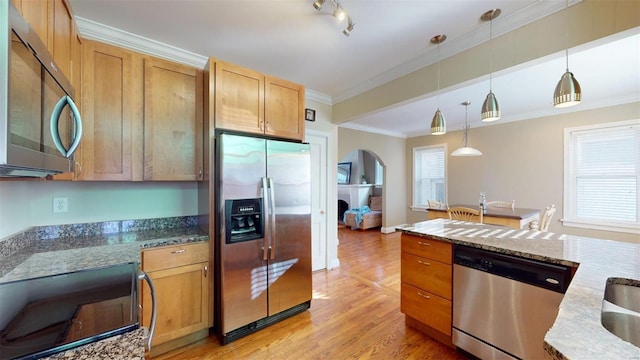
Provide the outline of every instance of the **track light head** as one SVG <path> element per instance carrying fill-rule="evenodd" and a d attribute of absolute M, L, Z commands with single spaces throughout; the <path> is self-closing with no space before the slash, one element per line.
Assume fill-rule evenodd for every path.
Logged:
<path fill-rule="evenodd" d="M 353 29 L 354 29 L 355 23 L 350 19 L 352 18 L 348 18 L 348 26 L 343 30 L 343 34 L 348 37 Z"/>
<path fill-rule="evenodd" d="M 314 8 L 319 11 L 322 7 L 325 2 L 325 0 L 316 0 L 313 5 Z"/>
<path fill-rule="evenodd" d="M 347 16 L 346 12 L 342 8 L 339 3 L 337 3 L 336 8 L 337 9 L 333 12 L 333 16 L 337 18 L 340 22 L 344 20 Z"/>

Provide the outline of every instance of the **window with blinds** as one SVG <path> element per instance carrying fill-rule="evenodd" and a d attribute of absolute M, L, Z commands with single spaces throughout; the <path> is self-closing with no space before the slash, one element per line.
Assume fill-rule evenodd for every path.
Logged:
<path fill-rule="evenodd" d="M 435 146 L 413 148 L 413 203 L 412 208 L 427 208 L 428 200 L 440 200 L 446 204 L 446 145 L 437 145 Z"/>
<path fill-rule="evenodd" d="M 579 128 L 565 129 L 565 192 L 564 217 L 563 221 L 565 225 L 624 232 L 640 232 L 640 212 L 638 208 L 640 191 L 640 120 L 633 121 L 619 122 Z"/>

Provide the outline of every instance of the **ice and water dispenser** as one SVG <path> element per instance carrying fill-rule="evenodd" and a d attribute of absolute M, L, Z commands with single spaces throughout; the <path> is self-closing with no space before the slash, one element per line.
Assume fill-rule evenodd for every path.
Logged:
<path fill-rule="evenodd" d="M 256 198 L 254 199 L 237 199 L 225 201 L 226 227 L 226 243 L 234 243 L 263 238 L 262 198 Z"/>

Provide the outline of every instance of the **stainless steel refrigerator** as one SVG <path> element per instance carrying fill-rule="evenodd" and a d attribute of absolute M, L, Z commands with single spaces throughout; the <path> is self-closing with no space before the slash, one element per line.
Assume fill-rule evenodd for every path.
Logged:
<path fill-rule="evenodd" d="M 311 245 L 310 146 L 306 144 L 239 135 L 230 133 L 219 133 L 216 137 L 216 190 L 215 198 L 217 219 L 216 224 L 217 233 L 215 237 L 216 281 L 215 293 L 216 327 L 221 343 L 225 344 L 278 321 L 306 310 L 310 305 L 312 289 L 311 274 Z"/>

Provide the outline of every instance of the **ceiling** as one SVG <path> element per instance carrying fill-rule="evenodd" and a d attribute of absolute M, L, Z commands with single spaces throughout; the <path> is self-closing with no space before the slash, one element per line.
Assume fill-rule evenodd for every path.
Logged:
<path fill-rule="evenodd" d="M 437 47 L 428 42 L 435 35 L 443 33 L 449 38 L 441 46 L 440 58 L 445 58 L 489 40 L 489 23 L 479 19 L 483 13 L 493 8 L 501 8 L 502 14 L 492 22 L 494 37 L 564 9 L 566 2 L 553 0 L 340 0 L 341 5 L 356 24 L 349 38 L 341 34 L 347 23 L 338 24 L 331 14 L 335 8 L 333 0 L 327 0 L 319 12 L 314 9 L 310 0 L 69 0 L 83 36 L 102 39 L 114 28 L 151 45 L 146 48 L 174 48 L 180 52 L 184 62 L 202 66 L 208 55 L 302 84 L 307 88 L 308 97 L 333 104 L 438 61 Z M 570 50 L 570 68 L 583 88 L 583 103 L 573 108 L 558 110 L 551 106 L 553 90 L 565 68 L 564 52 L 494 73 L 492 87 L 502 109 L 502 122 L 519 120 L 640 100 L 640 29 L 636 29 Z M 437 92 L 347 121 L 342 126 L 402 137 L 425 135 L 438 103 Z M 446 118 L 449 130 L 460 129 L 464 120 L 464 101 L 470 101 L 468 119 L 472 127 L 484 125 L 479 121 L 480 106 L 489 89 L 488 76 L 440 90 L 439 96 L 440 107 Z M 570 6 L 582 0 L 572 0 Z"/>

